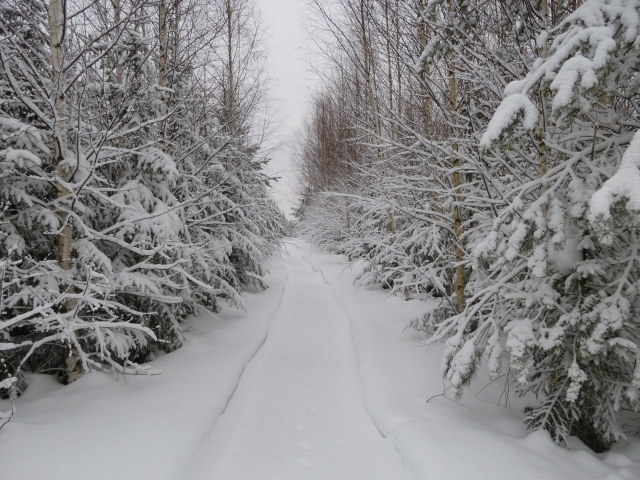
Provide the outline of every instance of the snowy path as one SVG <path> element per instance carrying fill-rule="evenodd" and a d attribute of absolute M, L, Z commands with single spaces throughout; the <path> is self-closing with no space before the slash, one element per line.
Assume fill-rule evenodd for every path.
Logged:
<path fill-rule="evenodd" d="M 511 397 L 512 409 L 499 405 L 504 386 L 480 376 L 459 405 L 439 395 L 444 387 L 440 369 L 443 345 L 420 349 L 421 334 L 404 328 L 408 320 L 423 313 L 426 303 L 393 297 L 377 285 L 355 289 L 352 281 L 362 266 L 345 271 L 344 259 L 299 243 L 300 250 L 289 246 L 290 257 L 274 258 L 265 291 L 244 291 L 247 312 L 226 308 L 213 318 L 205 314 L 186 321 L 187 345 L 150 363 L 163 375 L 121 378 L 108 372 L 93 372 L 64 388 L 49 375 L 29 375 L 29 388 L 18 400 L 18 414 L 0 433 L 0 479 L 42 480 L 406 480 L 640 480 L 640 440 L 617 444 L 610 452 L 597 455 L 576 443 L 569 451 L 554 445 L 546 432 L 528 432 L 522 422 L 522 410 L 529 400 Z M 6 400 L 0 400 L 0 412 L 9 408 Z"/>
<path fill-rule="evenodd" d="M 216 423 L 211 434 L 200 448 L 186 478 L 196 480 L 276 480 L 329 479 L 401 480 L 413 477 L 403 466 L 391 443 L 385 440 L 374 426 L 364 407 L 348 319 L 320 273 L 315 272 L 295 248 L 289 248 L 291 257 L 286 260 L 288 276 L 281 305 L 272 319 L 268 337 L 263 347 L 248 365 L 225 412 Z"/>

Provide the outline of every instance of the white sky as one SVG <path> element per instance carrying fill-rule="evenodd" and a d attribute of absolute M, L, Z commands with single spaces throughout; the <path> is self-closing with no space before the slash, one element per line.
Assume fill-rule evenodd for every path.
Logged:
<path fill-rule="evenodd" d="M 291 151 L 289 147 L 294 129 L 300 126 L 304 116 L 308 95 L 314 83 L 312 74 L 308 72 L 304 58 L 305 52 L 304 48 L 307 43 L 307 36 L 303 24 L 303 14 L 305 7 L 303 0 L 258 0 L 268 34 L 269 56 L 269 75 L 272 79 L 272 96 L 274 100 L 274 106 L 280 110 L 280 115 L 283 119 L 282 125 L 277 134 L 278 139 L 284 145 L 274 152 L 269 168 L 270 173 L 276 173 L 283 178 L 273 188 L 274 197 L 286 215 L 291 219 L 291 207 L 295 205 L 297 200 L 293 192 L 295 181 L 294 173 L 291 167 Z"/>

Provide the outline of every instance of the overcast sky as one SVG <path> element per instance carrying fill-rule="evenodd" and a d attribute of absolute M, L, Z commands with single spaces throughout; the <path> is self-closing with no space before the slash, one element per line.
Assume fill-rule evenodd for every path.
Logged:
<path fill-rule="evenodd" d="M 291 207 L 295 205 L 296 198 L 293 193 L 294 175 L 290 164 L 291 152 L 288 146 L 294 129 L 298 128 L 303 119 L 309 92 L 314 83 L 312 74 L 308 72 L 304 57 L 307 38 L 303 25 L 303 14 L 305 6 L 302 0 L 258 0 L 268 32 L 270 75 L 273 83 L 272 94 L 275 104 L 281 112 L 283 123 L 278 132 L 278 138 L 286 144 L 275 152 L 269 170 L 278 173 L 282 178 L 274 188 L 274 196 L 287 216 L 291 217 Z"/>

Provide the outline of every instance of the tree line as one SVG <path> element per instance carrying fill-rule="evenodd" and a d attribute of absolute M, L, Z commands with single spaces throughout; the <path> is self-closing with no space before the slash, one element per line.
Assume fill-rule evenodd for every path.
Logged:
<path fill-rule="evenodd" d="M 275 252 L 284 233 L 285 220 L 269 194 L 270 177 L 263 170 L 269 153 L 261 147 L 272 128 L 265 69 L 266 49 L 260 14 L 253 0 L 7 0 L 0 3 L 0 357 L 0 393 L 13 399 L 25 388 L 24 371 L 55 374 L 66 384 L 92 369 L 111 368 L 123 374 L 145 373 L 142 365 L 161 351 L 171 351 L 184 344 L 183 320 L 191 313 L 218 311 L 223 303 L 244 309 L 241 293 L 245 285 L 261 286 L 268 258 Z"/>
<path fill-rule="evenodd" d="M 297 139 L 296 160 L 300 181 L 299 230 L 310 240 L 365 266 L 356 284 L 380 284 L 406 299 L 427 296 L 437 299 L 436 306 L 409 324 L 427 335 L 426 345 L 445 342 L 441 371 L 448 382 L 446 394 L 458 400 L 483 365 L 493 379 L 515 384 L 518 394 L 538 399 L 526 409 L 525 424 L 532 429 L 546 429 L 558 444 L 575 435 L 597 452 L 632 433 L 640 406 L 640 255 L 640 133 L 640 6 L 635 0 L 345 0 L 338 2 L 313 0 L 312 30 L 323 59 L 318 70 L 323 80 Z"/>

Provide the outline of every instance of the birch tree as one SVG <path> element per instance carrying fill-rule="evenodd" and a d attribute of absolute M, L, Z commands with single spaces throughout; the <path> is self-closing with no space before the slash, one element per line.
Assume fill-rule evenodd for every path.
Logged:
<path fill-rule="evenodd" d="M 240 292 L 247 283 L 259 283 L 283 233 L 283 218 L 269 196 L 264 157 L 258 152 L 265 132 L 253 126 L 268 113 L 260 104 L 264 97 L 242 93 L 259 90 L 265 76 L 239 78 L 249 84 L 237 97 L 245 105 L 242 134 L 232 133 L 223 115 L 225 100 L 216 83 L 225 75 L 225 65 L 218 58 L 224 22 L 215 5 L 196 1 L 150 3 L 145 0 L 119 0 L 89 3 L 50 1 L 47 11 L 34 2 L 3 2 L 0 18 L 0 154 L 2 209 L 0 216 L 1 263 L 0 344 L 3 354 L 1 391 L 13 396 L 22 390 L 21 371 L 30 370 L 58 374 L 65 384 L 73 381 L 84 372 L 107 367 L 127 375 L 146 372 L 144 364 L 161 350 L 170 351 L 183 344 L 182 320 L 190 313 L 219 310 L 223 302 L 244 309 Z M 255 56 L 238 57 L 237 70 L 261 72 L 261 64 Z"/>

